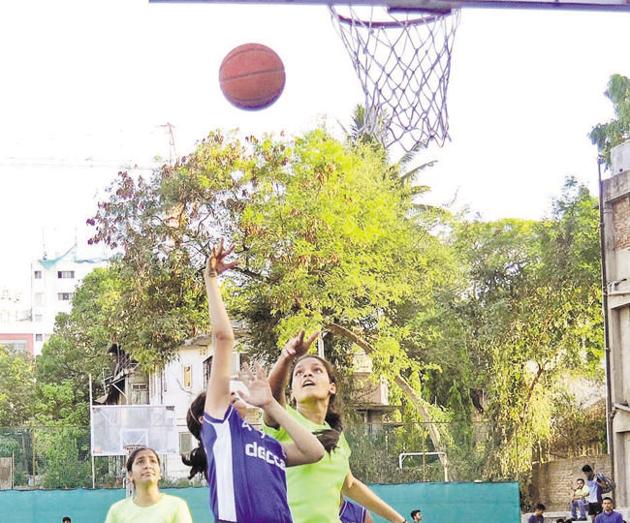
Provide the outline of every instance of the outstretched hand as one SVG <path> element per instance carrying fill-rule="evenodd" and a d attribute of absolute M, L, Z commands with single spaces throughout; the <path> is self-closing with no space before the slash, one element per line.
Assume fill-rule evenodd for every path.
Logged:
<path fill-rule="evenodd" d="M 292 359 L 301 357 L 307 353 L 312 343 L 316 340 L 320 333 L 316 332 L 312 334 L 305 341 L 305 331 L 303 330 L 298 333 L 298 335 L 290 339 L 285 346 L 283 350 L 283 355 Z"/>
<path fill-rule="evenodd" d="M 255 407 L 264 408 L 273 402 L 274 400 L 265 370 L 260 364 L 256 364 L 255 374 L 247 364 L 239 373 L 239 378 L 247 388 L 248 392 L 238 391 L 236 392 L 243 401 Z"/>
<path fill-rule="evenodd" d="M 228 248 L 224 248 L 224 241 L 222 238 L 218 244 L 219 245 L 214 246 L 208 258 L 204 272 L 204 278 L 207 282 L 210 277 L 216 277 L 224 272 L 237 266 L 239 262 L 238 259 L 227 263 L 226 258 L 234 251 L 234 245 Z"/>

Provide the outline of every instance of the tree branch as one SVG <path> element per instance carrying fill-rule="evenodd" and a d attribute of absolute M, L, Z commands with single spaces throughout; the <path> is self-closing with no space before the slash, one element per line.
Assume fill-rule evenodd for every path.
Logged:
<path fill-rule="evenodd" d="M 440 435 L 436 425 L 432 420 L 425 401 L 419 397 L 409 383 L 401 375 L 395 376 L 395 382 L 408 399 L 413 404 L 424 423 L 426 423 L 430 438 L 435 449 L 439 451 L 442 450 Z M 348 329 L 340 325 L 333 323 L 326 325 L 325 329 L 333 333 L 341 336 L 356 344 L 361 348 L 369 355 L 376 352 L 376 348 L 364 339 Z M 439 459 L 443 466 L 447 467 L 447 461 L 444 455 L 439 454 Z"/>

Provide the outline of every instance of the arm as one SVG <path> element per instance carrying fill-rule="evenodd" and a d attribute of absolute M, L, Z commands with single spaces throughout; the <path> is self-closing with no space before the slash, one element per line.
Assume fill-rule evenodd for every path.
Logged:
<path fill-rule="evenodd" d="M 247 367 L 240 374 L 240 378 L 247 387 L 249 392 L 238 394 L 250 405 L 261 407 L 266 415 L 284 428 L 294 442 L 289 444 L 282 444 L 287 456 L 287 466 L 293 466 L 313 463 L 320 460 L 324 455 L 325 451 L 323 446 L 313 434 L 297 422 L 273 396 L 264 371 L 258 364 L 255 377 Z"/>
<path fill-rule="evenodd" d="M 354 500 L 366 508 L 393 523 L 402 523 L 407 520 L 370 490 L 367 486 L 357 479 L 349 472 L 345 479 L 342 491 L 344 495 Z"/>
<path fill-rule="evenodd" d="M 294 466 L 314 463 L 319 461 L 325 456 L 325 449 L 316 436 L 301 425 L 274 399 L 270 406 L 264 410 L 265 414 L 276 421 L 284 429 L 294 442 L 287 444 L 282 444 L 287 456 L 287 466 Z"/>
<path fill-rule="evenodd" d="M 305 332 L 301 330 L 298 335 L 287 342 L 278 359 L 274 365 L 269 375 L 268 380 L 273 396 L 283 408 L 286 404 L 285 391 L 288 384 L 289 373 L 294 361 L 308 352 L 311 345 L 319 335 L 319 332 L 314 333 L 306 340 L 304 340 Z M 270 417 L 264 412 L 264 423 L 269 426 L 276 428 L 278 427 L 277 421 Z"/>
<path fill-rule="evenodd" d="M 208 302 L 210 321 L 212 326 L 214 349 L 210 376 L 207 385 L 205 405 L 205 411 L 213 417 L 222 418 L 229 404 L 229 385 L 234 337 L 233 330 L 222 300 L 217 280 L 219 274 L 235 266 L 238 262 L 225 263 L 225 257 L 231 253 L 232 249 L 224 250 L 222 240 L 218 247 L 213 248 L 204 271 L 204 278 Z"/>

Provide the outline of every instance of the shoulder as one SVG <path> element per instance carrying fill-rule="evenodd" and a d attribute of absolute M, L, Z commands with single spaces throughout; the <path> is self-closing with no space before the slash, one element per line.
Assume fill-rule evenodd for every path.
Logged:
<path fill-rule="evenodd" d="M 163 504 L 174 508 L 178 508 L 182 506 L 187 506 L 187 501 L 182 498 L 173 495 L 167 494 L 162 494 L 162 498 L 159 502 Z"/>
<path fill-rule="evenodd" d="M 127 498 L 116 502 L 110 506 L 110 512 L 115 512 L 123 509 L 129 505 L 132 498 Z"/>
<path fill-rule="evenodd" d="M 222 418 L 217 418 L 212 416 L 207 412 L 205 412 L 204 410 L 202 428 L 204 424 L 205 425 L 217 425 L 222 424 L 229 420 L 232 416 L 233 412 L 235 412 L 234 408 L 230 405 L 226 410 Z"/>

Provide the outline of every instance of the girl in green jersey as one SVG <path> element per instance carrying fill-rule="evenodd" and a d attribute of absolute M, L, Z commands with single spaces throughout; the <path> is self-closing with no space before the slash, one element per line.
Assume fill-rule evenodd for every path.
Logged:
<path fill-rule="evenodd" d="M 303 331 L 285 346 L 269 377 L 269 382 L 274 395 L 296 420 L 316 434 L 328 452 L 322 460 L 316 463 L 287 469 L 288 497 L 294 523 L 339 522 L 339 504 L 340 494 L 352 499 L 366 508 L 393 523 L 403 523 L 406 519 L 377 496 L 363 483 L 353 476 L 349 466 L 350 449 L 343 433 L 342 418 L 336 407 L 337 381 L 334 367 L 324 359 L 307 353 L 310 346 L 317 337 L 317 332 L 306 340 Z M 291 440 L 285 431 L 266 418 L 266 431 L 280 441 Z M 286 406 L 285 390 L 290 378 L 291 395 L 296 405 L 295 409 Z"/>

